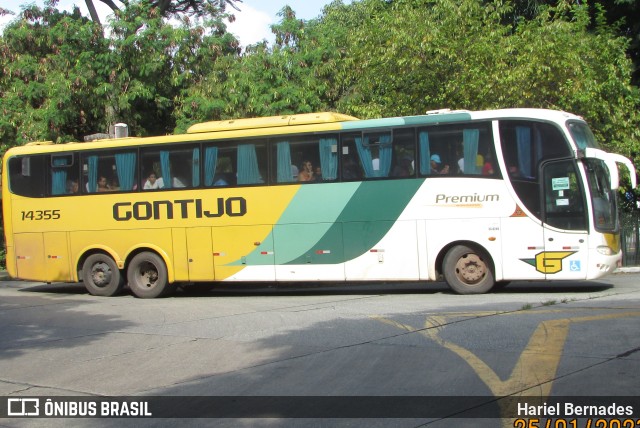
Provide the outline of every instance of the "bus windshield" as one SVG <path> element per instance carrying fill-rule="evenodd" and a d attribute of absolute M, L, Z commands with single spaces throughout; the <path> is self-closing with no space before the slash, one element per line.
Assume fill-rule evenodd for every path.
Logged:
<path fill-rule="evenodd" d="M 587 124 L 580 122 L 573 121 L 568 123 L 568 125 L 571 135 L 575 142 L 578 149 L 593 148 L 599 149 L 601 148 L 599 144 L 595 138 L 592 132 Z"/>
<path fill-rule="evenodd" d="M 617 230 L 616 192 L 611 189 L 608 169 L 603 161 L 598 159 L 585 159 L 585 168 L 587 175 L 587 180 L 590 190 L 591 200 L 593 208 L 594 223 L 596 230 L 604 232 Z"/>

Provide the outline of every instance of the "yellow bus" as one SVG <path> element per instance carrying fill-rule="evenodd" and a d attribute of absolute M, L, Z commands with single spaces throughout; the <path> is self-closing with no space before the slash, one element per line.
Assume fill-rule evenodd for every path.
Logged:
<path fill-rule="evenodd" d="M 593 280 L 615 269 L 621 258 L 616 198 L 618 182 L 617 162 L 628 166 L 635 188 L 635 171 L 629 159 L 602 151 L 582 118 L 565 112 L 536 109 L 513 109 L 487 111 L 437 111 L 418 116 L 362 120 L 336 113 L 318 113 L 210 122 L 193 125 L 185 134 L 142 138 L 123 138 L 64 144 L 36 142 L 7 150 L 3 160 L 3 203 L 8 274 L 16 278 L 48 282 L 83 282 L 90 294 L 105 296 L 117 295 L 126 283 L 135 296 L 149 298 L 168 295 L 178 283 L 252 281 L 282 282 L 319 281 L 446 281 L 456 293 L 483 293 L 514 280 Z"/>

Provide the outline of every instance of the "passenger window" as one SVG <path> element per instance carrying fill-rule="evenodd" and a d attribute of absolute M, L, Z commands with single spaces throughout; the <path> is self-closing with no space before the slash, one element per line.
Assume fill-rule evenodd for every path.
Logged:
<path fill-rule="evenodd" d="M 246 185 L 262 184 L 266 182 L 267 174 L 267 151 L 266 144 L 261 141 L 246 141 L 236 145 L 225 142 L 204 146 L 204 187 L 219 186 Z"/>
<path fill-rule="evenodd" d="M 501 145 L 508 173 L 512 179 L 538 181 L 538 168 L 542 161 L 570 157 L 572 153 L 567 142 L 558 128 L 551 124 L 541 122 L 525 121 L 500 121 L 500 133 Z"/>
<path fill-rule="evenodd" d="M 45 173 L 47 170 L 47 157 L 44 155 L 36 155 L 34 156 L 13 157 L 8 160 L 9 183 L 10 191 L 15 194 L 28 197 L 45 197 Z"/>
<path fill-rule="evenodd" d="M 492 131 L 489 122 L 470 125 L 458 125 L 454 126 L 448 125 L 418 129 L 418 138 L 420 154 L 420 175 L 476 175 L 495 176 L 499 174 L 495 160 Z"/>
<path fill-rule="evenodd" d="M 170 189 L 189 188 L 198 187 L 200 184 L 200 150 L 199 146 L 178 147 L 173 147 L 146 149 L 142 151 L 141 156 L 142 175 L 141 184 L 143 190 Z"/>
<path fill-rule="evenodd" d="M 122 191 L 131 191 L 137 189 L 137 160 L 136 151 L 131 151 L 109 152 L 91 152 L 82 154 L 82 182 L 81 191 L 87 193 L 109 192 Z"/>
<path fill-rule="evenodd" d="M 237 159 L 236 163 L 237 185 L 243 185 L 265 184 L 267 175 L 267 155 L 266 144 L 263 142 L 244 142 L 237 145 Z"/>
<path fill-rule="evenodd" d="M 342 135 L 341 164 L 342 181 L 358 181 L 364 179 L 364 172 L 360 160 L 356 146 L 356 138 L 361 138 L 361 133 L 351 133 Z"/>
<path fill-rule="evenodd" d="M 338 166 L 337 145 L 337 138 L 334 134 L 325 136 L 301 137 L 283 137 L 276 139 L 272 145 L 272 159 L 275 166 L 274 175 L 271 182 L 280 183 L 286 183 L 299 182 L 304 183 L 312 182 L 333 181 L 337 179 Z"/>
<path fill-rule="evenodd" d="M 204 171 L 204 187 L 221 186 L 229 186 L 236 185 L 236 175 L 234 171 L 236 147 L 220 147 L 211 145 L 204 147 L 203 169 Z"/>
<path fill-rule="evenodd" d="M 393 132 L 393 152 L 391 176 L 400 178 L 407 177 L 411 177 L 415 175 L 415 160 L 416 156 L 415 143 L 415 131 L 412 129 L 401 129 Z"/>
<path fill-rule="evenodd" d="M 79 172 L 76 160 L 76 154 L 70 153 L 71 154 L 51 155 L 50 168 L 51 166 L 51 181 L 50 194 L 53 196 L 68 194 L 79 194 Z"/>
<path fill-rule="evenodd" d="M 342 147 L 343 179 L 348 181 L 367 178 L 389 177 L 391 170 L 393 155 L 393 148 L 392 135 L 391 131 L 379 131 L 377 132 L 353 133 L 344 135 Z"/>

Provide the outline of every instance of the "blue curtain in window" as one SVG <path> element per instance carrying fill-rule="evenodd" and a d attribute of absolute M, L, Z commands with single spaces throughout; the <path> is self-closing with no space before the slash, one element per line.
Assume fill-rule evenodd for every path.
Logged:
<path fill-rule="evenodd" d="M 319 149 L 322 177 L 323 180 L 333 181 L 337 178 L 338 165 L 337 146 L 337 139 L 333 138 L 329 138 L 325 139 L 320 139 L 319 144 Z"/>
<path fill-rule="evenodd" d="M 208 187 L 212 186 L 214 184 L 214 180 L 216 169 L 218 153 L 218 147 L 205 147 L 205 164 L 204 168 L 205 176 L 205 186 Z"/>
<path fill-rule="evenodd" d="M 260 173 L 258 167 L 256 149 L 254 144 L 238 145 L 237 174 L 237 182 L 239 185 L 250 184 L 255 184 L 261 182 Z"/>
<path fill-rule="evenodd" d="M 362 137 L 356 137 L 355 140 L 356 147 L 366 178 L 376 177 L 376 174 L 373 168 L 371 152 L 370 148 L 368 144 L 368 137 L 364 137 L 364 143 Z"/>
<path fill-rule="evenodd" d="M 391 169 L 392 157 L 392 153 L 391 134 L 384 134 L 380 136 L 379 143 L 379 170 L 377 176 L 382 177 L 388 177 Z"/>
<path fill-rule="evenodd" d="M 160 151 L 161 172 L 164 186 L 164 188 L 172 188 L 172 180 L 170 168 L 170 151 Z"/>
<path fill-rule="evenodd" d="M 518 167 L 522 175 L 528 177 L 532 177 L 531 158 L 531 129 L 528 127 L 517 126 L 516 129 L 516 140 L 518 156 Z"/>
<path fill-rule="evenodd" d="M 200 184 L 200 152 L 199 148 L 194 148 L 192 155 L 192 187 L 198 187 Z"/>
<path fill-rule="evenodd" d="M 292 166 L 290 150 L 290 146 L 288 142 L 284 141 L 276 143 L 277 157 L 277 170 L 276 174 L 278 183 L 284 183 L 293 181 Z"/>
<path fill-rule="evenodd" d="M 87 188 L 90 193 L 93 193 L 97 191 L 98 167 L 98 156 L 87 156 L 88 172 L 88 184 Z"/>
<path fill-rule="evenodd" d="M 64 158 L 53 158 L 52 162 L 53 166 L 51 173 L 52 175 L 52 195 L 60 195 L 66 193 L 67 169 L 65 168 L 59 168 L 66 165 L 66 162 Z"/>
<path fill-rule="evenodd" d="M 425 130 L 419 133 L 420 155 L 420 174 L 425 175 L 429 175 L 431 170 L 430 163 L 430 151 L 428 134 Z"/>
<path fill-rule="evenodd" d="M 476 161 L 478 153 L 479 135 L 479 129 L 465 129 L 463 132 L 463 138 L 464 174 L 479 174 L 481 171 L 481 166 L 479 169 Z"/>
<path fill-rule="evenodd" d="M 132 152 L 128 153 L 124 153 L 116 154 L 115 157 L 118 179 L 121 190 L 133 190 L 135 179 L 136 154 Z"/>

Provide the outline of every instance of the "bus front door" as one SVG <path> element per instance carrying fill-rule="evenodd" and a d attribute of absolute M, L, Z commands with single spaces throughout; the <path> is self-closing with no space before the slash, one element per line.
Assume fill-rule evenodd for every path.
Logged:
<path fill-rule="evenodd" d="M 587 272 L 588 250 L 588 225 L 586 205 L 581 179 L 574 160 L 568 159 L 549 162 L 545 163 L 542 168 L 543 183 L 544 231 L 545 251 L 541 264 L 548 280 L 585 279 Z"/>

